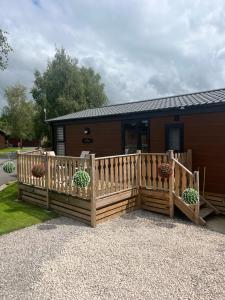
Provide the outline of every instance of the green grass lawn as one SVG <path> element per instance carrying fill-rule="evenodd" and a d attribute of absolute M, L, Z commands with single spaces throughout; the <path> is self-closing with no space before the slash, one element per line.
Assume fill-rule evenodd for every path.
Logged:
<path fill-rule="evenodd" d="M 16 183 L 13 183 L 7 187 L 7 188 L 0 192 L 0 235 L 35 224 L 48 220 L 57 216 L 57 214 L 46 210 L 34 205 L 18 201 L 16 201 L 18 191 Z"/>

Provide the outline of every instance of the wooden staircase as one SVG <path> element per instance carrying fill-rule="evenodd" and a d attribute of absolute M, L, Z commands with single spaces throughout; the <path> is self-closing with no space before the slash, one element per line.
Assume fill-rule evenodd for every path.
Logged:
<path fill-rule="evenodd" d="M 173 200 L 173 204 L 177 207 L 192 221 L 196 224 L 201 225 L 206 225 L 206 218 L 210 215 L 214 213 L 218 213 L 217 209 L 208 201 L 204 197 L 200 195 L 199 202 L 194 205 L 189 205 L 184 202 L 182 198 L 182 192 L 187 188 L 195 188 L 199 192 L 199 174 L 198 170 L 193 173 L 189 170 L 176 159 L 172 158 L 173 170 L 174 170 L 172 188 L 173 192 L 172 194 Z"/>
<path fill-rule="evenodd" d="M 196 224 L 201 225 L 206 225 L 206 218 L 210 215 L 218 212 L 215 207 L 212 206 L 206 199 L 201 196 L 200 197 L 199 208 L 197 208 L 197 206 L 193 208 L 188 205 L 183 201 L 181 197 L 179 197 L 174 194 L 174 205 L 180 209 L 190 220 Z"/>

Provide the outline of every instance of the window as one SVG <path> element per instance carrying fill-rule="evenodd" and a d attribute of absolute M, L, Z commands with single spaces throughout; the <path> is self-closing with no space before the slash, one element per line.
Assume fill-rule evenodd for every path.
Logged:
<path fill-rule="evenodd" d="M 183 124 L 168 124 L 170 125 L 166 125 L 166 151 L 169 150 L 173 150 L 177 152 L 183 152 Z"/>
<path fill-rule="evenodd" d="M 64 128 L 63 126 L 59 126 L 57 127 L 56 128 L 56 151 L 57 155 L 59 155 L 64 156 L 65 154 L 65 150 L 64 133 Z"/>

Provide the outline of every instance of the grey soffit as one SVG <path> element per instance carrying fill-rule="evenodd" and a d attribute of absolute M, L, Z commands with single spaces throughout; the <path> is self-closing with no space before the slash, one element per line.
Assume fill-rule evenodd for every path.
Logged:
<path fill-rule="evenodd" d="M 122 115 L 127 114 L 145 112 L 151 112 L 159 110 L 161 111 L 163 110 L 176 109 L 180 108 L 205 106 L 214 104 L 218 104 L 225 103 L 225 88 L 221 89 L 214 90 L 195 93 L 172 96 L 148 100 L 110 105 L 98 108 L 89 109 L 69 114 L 55 118 L 47 120 L 47 122 L 53 122 L 58 121 L 71 120 L 102 117 Z"/>

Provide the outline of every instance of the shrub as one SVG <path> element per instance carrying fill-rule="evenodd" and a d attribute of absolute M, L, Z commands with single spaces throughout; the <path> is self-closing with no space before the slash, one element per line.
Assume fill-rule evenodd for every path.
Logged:
<path fill-rule="evenodd" d="M 165 178 L 169 178 L 171 176 L 172 172 L 172 168 L 171 164 L 167 163 L 163 163 L 159 165 L 158 168 L 158 173 L 160 177 Z"/>
<path fill-rule="evenodd" d="M 187 188 L 187 189 L 183 191 L 182 196 L 182 198 L 187 204 L 192 205 L 197 203 L 199 199 L 199 195 L 197 191 L 195 189 L 191 188 Z"/>
<path fill-rule="evenodd" d="M 37 178 L 40 178 L 44 176 L 45 174 L 45 166 L 41 164 L 37 165 L 34 165 L 31 171 L 33 176 Z"/>
<path fill-rule="evenodd" d="M 6 173 L 13 173 L 15 171 L 16 167 L 14 162 L 12 161 L 8 161 L 4 163 L 3 166 L 3 171 Z"/>
<path fill-rule="evenodd" d="M 76 172 L 73 177 L 73 181 L 76 186 L 80 188 L 82 188 L 87 187 L 90 182 L 90 176 L 87 172 L 83 170 L 80 170 Z"/>

